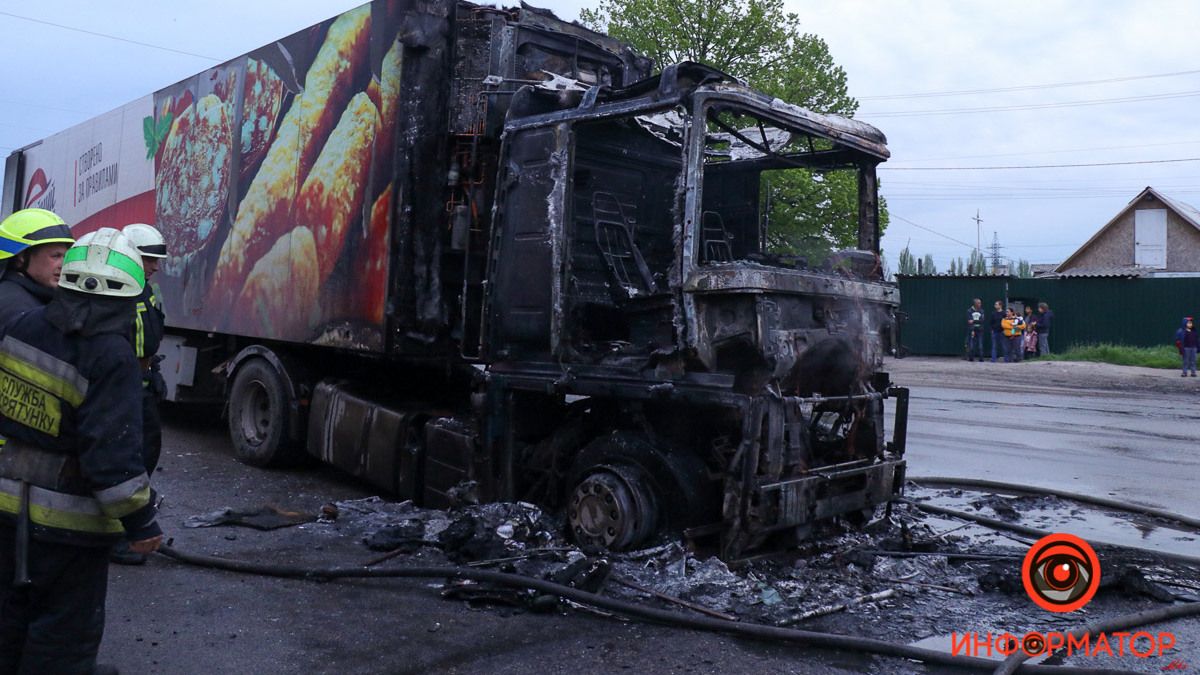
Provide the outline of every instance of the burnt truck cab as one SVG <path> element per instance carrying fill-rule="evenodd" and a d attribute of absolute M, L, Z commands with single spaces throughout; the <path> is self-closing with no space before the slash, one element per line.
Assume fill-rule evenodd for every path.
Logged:
<path fill-rule="evenodd" d="M 802 534 L 818 521 L 838 516 L 861 518 L 899 493 L 904 477 L 903 443 L 907 396 L 879 370 L 900 297 L 879 270 L 876 165 L 888 157 L 884 135 L 865 123 L 814 113 L 761 94 L 709 67 L 685 62 L 622 89 L 557 83 L 520 88 L 508 109 L 497 174 L 482 332 L 491 410 L 482 433 L 499 444 L 515 469 L 501 481 L 514 493 L 565 503 L 570 528 L 581 543 L 618 548 L 631 546 L 662 526 L 719 534 L 723 556 L 734 557 L 778 534 Z M 846 179 L 857 185 L 857 249 L 836 252 L 813 264 L 790 251 L 783 222 L 796 192 L 776 188 Z M 884 398 L 898 397 L 895 440 L 884 439 Z"/>

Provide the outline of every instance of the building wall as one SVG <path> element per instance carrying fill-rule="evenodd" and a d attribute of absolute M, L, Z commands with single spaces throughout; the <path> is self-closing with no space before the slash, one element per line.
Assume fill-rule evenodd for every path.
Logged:
<path fill-rule="evenodd" d="M 1063 270 L 1109 268 L 1133 266 L 1135 261 L 1135 211 L 1131 210 L 1126 213 Z M 1166 209 L 1168 214 L 1167 223 L 1167 259 L 1165 272 L 1200 272 L 1200 231 L 1182 218 L 1172 209 L 1152 195 L 1147 195 L 1137 205 L 1136 209 Z"/>
<path fill-rule="evenodd" d="M 1200 271 L 1200 230 L 1176 215 L 1173 211 L 1168 211 L 1167 238 L 1167 266 L 1165 271 L 1174 272 L 1195 272 Z"/>
<path fill-rule="evenodd" d="M 1073 260 L 1070 265 L 1060 270 L 1112 268 L 1130 266 L 1134 265 L 1134 212 L 1131 210 L 1125 214 Z M 1169 213 L 1168 218 L 1168 237 L 1171 229 L 1170 224 L 1171 217 Z"/>

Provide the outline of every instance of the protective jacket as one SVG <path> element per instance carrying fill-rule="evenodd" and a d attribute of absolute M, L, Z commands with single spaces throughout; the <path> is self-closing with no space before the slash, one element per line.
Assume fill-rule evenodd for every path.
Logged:
<path fill-rule="evenodd" d="M 126 336 L 131 305 L 126 299 L 118 320 L 99 319 L 104 307 L 70 307 L 62 295 L 48 306 L 34 309 L 0 329 L 0 432 L 9 442 L 0 457 L 0 517 L 11 521 L 17 513 L 21 482 L 29 483 L 29 510 L 34 538 L 80 545 L 109 545 L 121 537 L 135 541 L 162 534 L 155 520 L 153 497 L 141 457 L 142 397 L 139 368 Z"/>
<path fill-rule="evenodd" d="M 154 356 L 157 352 L 164 334 L 165 315 L 155 287 L 148 283 L 137 300 L 136 313 L 133 328 L 132 343 L 134 347 L 135 355 L 140 361 Z"/>
<path fill-rule="evenodd" d="M 23 312 L 47 304 L 54 296 L 54 291 L 34 281 L 25 275 L 10 269 L 5 271 L 0 279 L 0 326 Z"/>
<path fill-rule="evenodd" d="M 45 305 L 54 297 L 54 291 L 34 281 L 25 275 L 10 269 L 4 269 L 0 279 L 0 328 L 16 317 L 31 309 Z M 4 447 L 6 440 L 0 435 L 0 450 Z"/>

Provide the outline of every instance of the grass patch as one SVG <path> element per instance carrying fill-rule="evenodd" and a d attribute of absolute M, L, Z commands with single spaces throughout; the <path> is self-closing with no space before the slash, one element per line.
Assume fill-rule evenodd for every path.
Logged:
<path fill-rule="evenodd" d="M 1151 347 L 1137 347 L 1106 343 L 1073 345 L 1065 352 L 1052 354 L 1040 358 L 1041 360 L 1102 362 L 1117 365 L 1167 369 L 1179 369 L 1181 365 L 1181 357 L 1174 345 L 1166 345 Z"/>

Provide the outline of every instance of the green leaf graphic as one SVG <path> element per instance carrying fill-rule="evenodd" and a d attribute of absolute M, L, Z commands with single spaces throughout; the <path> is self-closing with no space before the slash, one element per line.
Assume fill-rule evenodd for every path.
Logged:
<path fill-rule="evenodd" d="M 147 150 L 146 160 L 152 158 L 157 150 L 158 141 L 155 132 L 155 125 L 153 116 L 146 116 L 143 121 L 143 130 L 144 140 Z"/>

